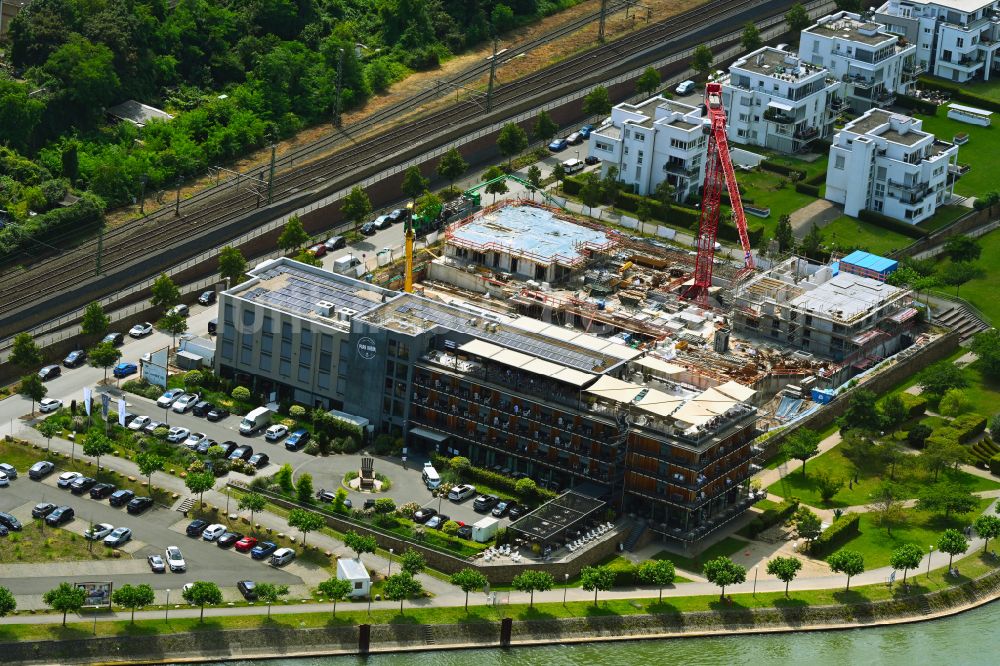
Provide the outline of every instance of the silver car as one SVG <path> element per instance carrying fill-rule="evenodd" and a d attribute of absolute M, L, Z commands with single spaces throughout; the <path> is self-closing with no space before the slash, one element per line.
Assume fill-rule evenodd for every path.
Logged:
<path fill-rule="evenodd" d="M 104 538 L 103 545 L 110 547 L 120 547 L 132 539 L 132 530 L 126 527 L 117 528 Z"/>

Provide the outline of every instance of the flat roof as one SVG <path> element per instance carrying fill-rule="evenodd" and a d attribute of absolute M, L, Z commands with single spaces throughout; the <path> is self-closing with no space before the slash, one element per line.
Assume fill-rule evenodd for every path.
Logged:
<path fill-rule="evenodd" d="M 537 263 L 573 266 L 583 261 L 587 250 L 609 249 L 614 243 L 608 232 L 583 226 L 560 216 L 545 208 L 528 205 L 513 205 L 504 207 L 449 228 L 447 243 L 479 251 L 493 251 L 515 255 L 526 258 Z"/>
<path fill-rule="evenodd" d="M 569 491 L 544 504 L 534 511 L 510 525 L 508 529 L 530 538 L 544 542 L 561 535 L 564 531 L 574 528 L 605 506 L 605 502 L 573 491 Z"/>
<path fill-rule="evenodd" d="M 840 259 L 841 267 L 846 263 L 852 265 L 879 273 L 884 273 L 894 271 L 898 266 L 898 261 L 883 257 L 860 250 L 857 250 Z"/>
<path fill-rule="evenodd" d="M 805 61 L 800 60 L 795 54 L 769 47 L 764 47 L 741 58 L 734 63 L 731 68 L 741 69 L 763 75 L 774 77 L 780 76 L 793 78 L 796 82 L 822 72 L 825 68 L 813 65 Z"/>
<path fill-rule="evenodd" d="M 832 318 L 847 321 L 864 314 L 885 303 L 900 294 L 902 290 L 881 281 L 848 273 L 842 272 L 838 275 L 789 301 L 790 306 Z"/>
<path fill-rule="evenodd" d="M 338 568 L 349 580 L 370 580 L 370 574 L 359 559 L 351 558 L 338 558 Z"/>
<path fill-rule="evenodd" d="M 878 45 L 895 38 L 895 36 L 886 32 L 883 26 L 872 22 L 866 22 L 844 16 L 833 20 L 821 22 L 808 28 L 804 31 L 832 38 L 836 37 L 869 45 Z"/>
<path fill-rule="evenodd" d="M 142 128 L 149 122 L 154 119 L 162 120 L 166 122 L 172 119 L 172 115 L 164 111 L 148 105 L 139 102 L 135 100 L 126 100 L 126 101 L 114 106 L 107 108 L 107 113 L 117 118 L 130 122 L 136 126 Z"/>

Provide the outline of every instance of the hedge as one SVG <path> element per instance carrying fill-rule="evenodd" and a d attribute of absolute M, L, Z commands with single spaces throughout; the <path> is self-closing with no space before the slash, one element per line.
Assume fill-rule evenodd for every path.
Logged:
<path fill-rule="evenodd" d="M 925 447 L 929 448 L 933 445 L 937 444 L 954 445 L 959 443 L 959 431 L 947 426 L 935 429 L 925 441 Z"/>
<path fill-rule="evenodd" d="M 956 101 L 962 101 L 971 103 L 977 107 L 993 111 L 1000 111 L 1000 102 L 984 97 L 969 92 L 960 86 L 950 82 L 921 76 L 920 81 L 923 87 L 933 89 L 950 93 Z"/>
<path fill-rule="evenodd" d="M 774 508 L 769 508 L 749 522 L 747 526 L 747 530 L 750 538 L 754 538 L 763 531 L 777 524 L 784 522 L 792 516 L 798 508 L 800 502 L 795 498 L 790 498 L 785 500 Z"/>
<path fill-rule="evenodd" d="M 759 165 L 761 169 L 789 177 L 797 175 L 800 180 L 805 179 L 807 173 L 803 170 L 794 168 L 769 160 L 762 160 Z"/>
<path fill-rule="evenodd" d="M 516 479 L 482 468 L 471 466 L 461 474 L 463 480 L 474 484 L 478 482 L 489 486 L 494 489 L 508 494 L 513 497 L 530 502 L 538 501 L 543 502 L 557 497 L 555 492 L 538 487 L 534 497 L 522 498 L 516 491 Z M 450 469 L 450 459 L 437 453 L 431 453 L 431 460 L 438 469 Z"/>
<path fill-rule="evenodd" d="M 998 454 L 993 456 L 990 460 L 989 464 L 990 472 L 995 475 L 1000 475 L 1000 454 Z"/>
<path fill-rule="evenodd" d="M 899 106 L 908 109 L 927 115 L 936 116 L 937 109 L 937 105 L 932 102 L 907 95 L 901 94 L 897 94 L 895 103 Z"/>
<path fill-rule="evenodd" d="M 637 584 L 637 566 L 623 557 L 617 557 L 605 566 L 613 572 L 615 575 L 614 587 L 629 587 Z"/>
<path fill-rule="evenodd" d="M 813 556 L 822 557 L 832 552 L 851 537 L 859 533 L 860 513 L 849 513 L 837 520 L 828 528 L 821 533 L 818 538 L 813 541 L 810 547 L 810 552 Z"/>
<path fill-rule="evenodd" d="M 818 198 L 820 195 L 819 186 L 810 184 L 803 182 L 799 182 L 795 184 L 795 191 L 800 193 L 809 195 Z"/>
<path fill-rule="evenodd" d="M 920 416 L 925 413 L 927 405 L 927 398 L 922 395 L 915 395 L 906 393 L 899 394 L 906 411 L 906 419 L 912 419 Z"/>
<path fill-rule="evenodd" d="M 958 442 L 964 444 L 970 441 L 977 435 L 985 431 L 987 420 L 984 416 L 973 413 L 959 415 L 951 421 L 950 428 L 958 433 Z"/>
<path fill-rule="evenodd" d="M 826 169 L 805 180 L 805 183 L 813 185 L 823 185 L 826 181 L 827 173 Z"/>
<path fill-rule="evenodd" d="M 867 209 L 862 209 L 858 215 L 859 219 L 891 231 L 899 233 L 915 239 L 921 239 L 927 236 L 928 232 L 914 225 L 910 225 L 877 212 Z"/>

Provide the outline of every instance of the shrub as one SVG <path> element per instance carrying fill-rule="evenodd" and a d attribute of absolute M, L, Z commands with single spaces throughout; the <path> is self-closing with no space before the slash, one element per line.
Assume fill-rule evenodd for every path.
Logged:
<path fill-rule="evenodd" d="M 782 523 L 789 519 L 795 512 L 798 508 L 800 502 L 795 498 L 790 498 L 785 500 L 777 506 L 766 510 L 748 523 L 747 528 L 750 537 L 753 538 L 765 530 L 777 524 Z"/>
<path fill-rule="evenodd" d="M 906 410 L 906 419 L 912 419 L 920 416 L 925 413 L 927 405 L 927 398 L 922 395 L 915 395 L 907 393 L 900 393 L 900 397 Z"/>
<path fill-rule="evenodd" d="M 989 464 L 990 472 L 995 475 L 1000 475 L 1000 454 L 998 454 L 993 456 L 990 460 Z"/>
<path fill-rule="evenodd" d="M 306 409 L 301 405 L 292 405 L 289 409 L 289 416 L 295 419 L 300 419 L 306 415 Z"/>
<path fill-rule="evenodd" d="M 916 112 L 928 115 L 936 115 L 937 105 L 932 102 L 907 95 L 901 94 L 897 94 L 895 104 L 901 107 L 912 110 Z"/>
<path fill-rule="evenodd" d="M 459 475 L 463 480 L 474 484 L 478 482 L 523 501 L 536 500 L 546 501 L 555 497 L 555 493 L 546 489 L 538 489 L 529 497 L 522 497 L 517 491 L 517 482 L 512 478 L 486 469 L 470 466 Z M 431 458 L 434 465 L 438 470 L 451 469 L 450 459 L 432 452 Z"/>
<path fill-rule="evenodd" d="M 888 230 L 896 232 L 915 239 L 920 239 L 927 236 L 928 232 L 914 225 L 910 225 L 880 213 L 866 209 L 862 209 L 858 215 L 858 219 Z"/>
<path fill-rule="evenodd" d="M 238 386 L 233 389 L 231 393 L 231 397 L 235 400 L 243 402 L 248 402 L 251 398 L 251 394 L 249 389 L 242 386 Z"/>
<path fill-rule="evenodd" d="M 795 184 L 795 191 L 804 194 L 818 198 L 820 194 L 819 186 L 810 184 L 804 182 L 800 182 Z"/>
<path fill-rule="evenodd" d="M 777 174 L 787 176 L 793 179 L 804 180 L 806 176 L 806 172 L 804 170 L 798 169 L 774 162 L 770 160 L 763 160 L 759 165 L 762 170 L 770 171 Z"/>
<path fill-rule="evenodd" d="M 832 525 L 820 534 L 818 538 L 813 541 L 811 547 L 811 552 L 814 556 L 821 557 L 834 551 L 847 540 L 851 537 L 859 533 L 860 513 L 849 513 L 836 520 Z"/>
<path fill-rule="evenodd" d="M 967 443 L 979 434 L 985 431 L 987 423 L 986 417 L 975 413 L 969 413 L 958 416 L 951 421 L 950 428 L 956 432 L 958 441 L 963 444 Z"/>
<path fill-rule="evenodd" d="M 969 92 L 959 85 L 954 83 L 943 80 L 921 77 L 920 83 L 923 88 L 933 89 L 950 93 L 954 100 L 971 103 L 978 108 L 981 108 L 993 111 L 1000 111 L 1000 102 Z"/>
<path fill-rule="evenodd" d="M 637 585 L 637 572 L 638 566 L 623 557 L 617 557 L 605 566 L 615 574 L 614 587 L 622 587 Z"/>

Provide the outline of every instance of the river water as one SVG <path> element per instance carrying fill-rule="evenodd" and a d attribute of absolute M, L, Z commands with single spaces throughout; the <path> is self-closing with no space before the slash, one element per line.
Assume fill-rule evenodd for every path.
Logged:
<path fill-rule="evenodd" d="M 336 657 L 224 662 L 229 666 L 424 666 L 560 666 L 617 664 L 623 666 L 663 666 L 669 664 L 688 666 L 774 666 L 787 664 L 799 666 L 852 666 L 863 664 L 914 666 L 1000 664 L 1000 603 L 993 603 L 984 607 L 942 620 L 889 627 L 830 632 L 803 632 L 792 634 L 636 641 L 574 645 L 555 645 L 533 648 L 445 651 L 373 656 L 367 659 L 355 657 Z"/>

